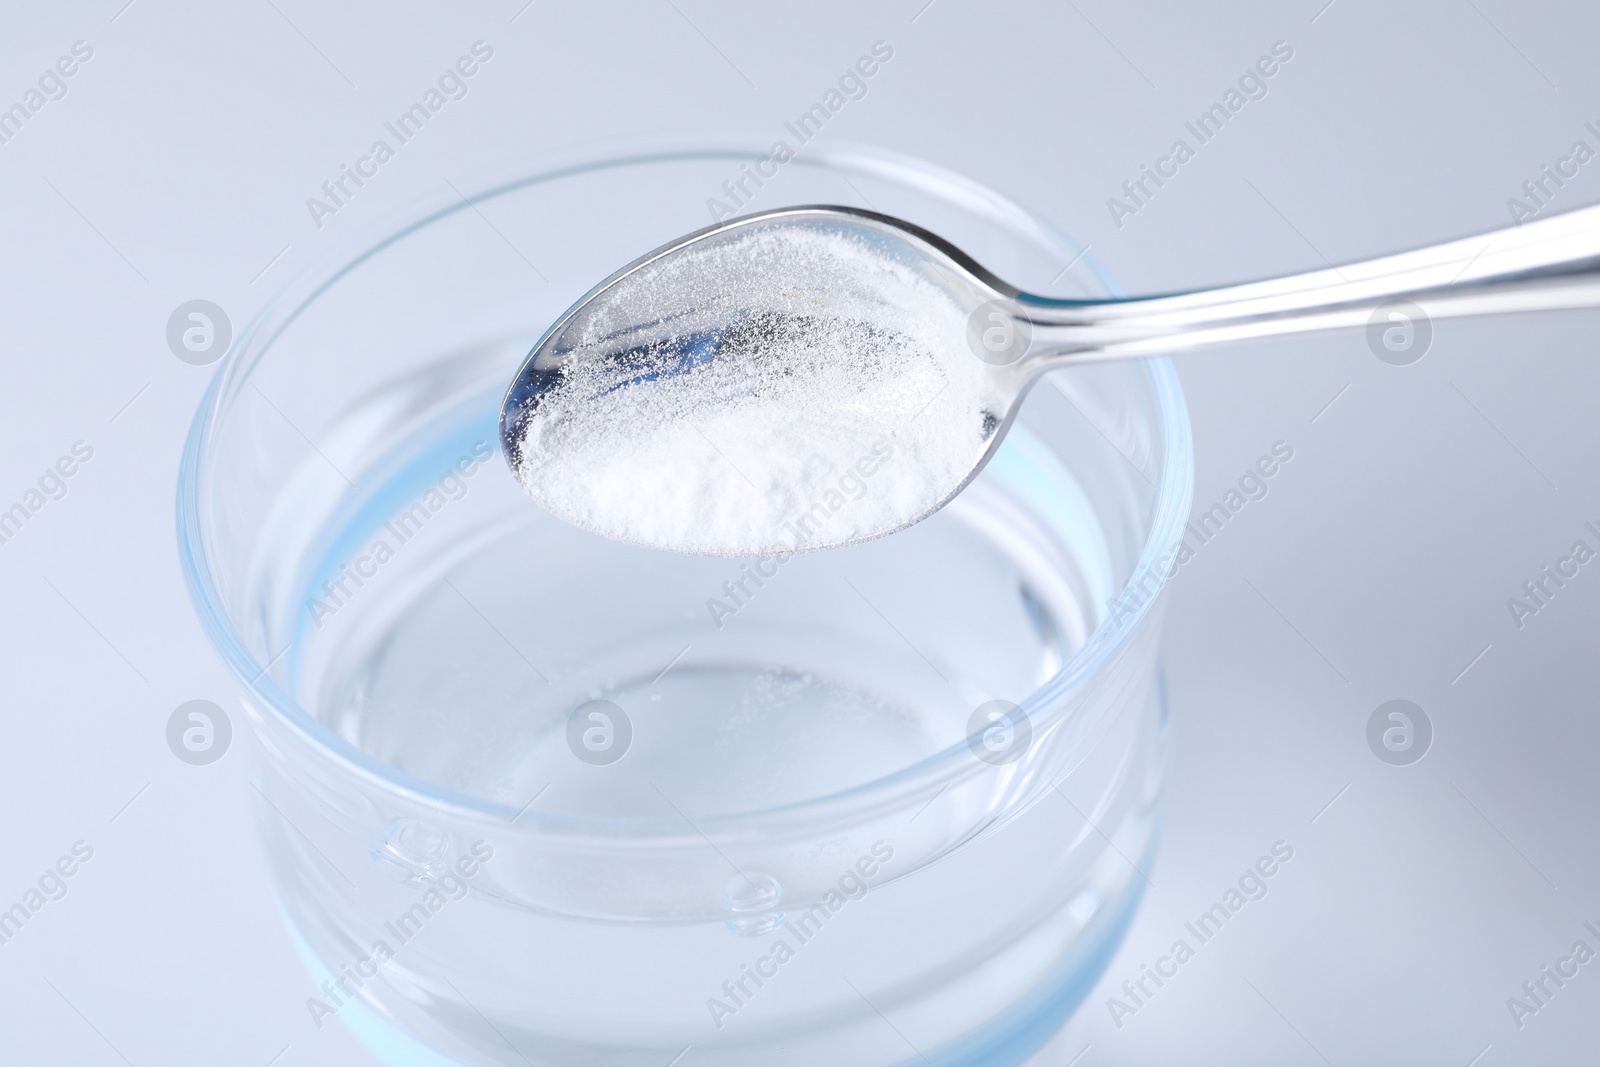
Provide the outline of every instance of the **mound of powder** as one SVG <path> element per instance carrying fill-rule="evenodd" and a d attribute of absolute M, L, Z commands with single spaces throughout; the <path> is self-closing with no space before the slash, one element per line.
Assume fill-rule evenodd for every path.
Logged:
<path fill-rule="evenodd" d="M 966 346 L 966 312 L 915 259 L 880 238 L 840 226 L 781 219 L 704 239 L 650 263 L 600 293 L 567 324 L 557 346 L 560 359 L 527 412 L 513 459 L 517 476 L 535 501 L 562 519 L 606 536 L 655 548 L 714 555 L 751 555 L 822 548 L 876 537 L 917 521 L 942 505 L 966 479 L 998 422 L 994 400 L 986 394 L 985 367 Z"/>

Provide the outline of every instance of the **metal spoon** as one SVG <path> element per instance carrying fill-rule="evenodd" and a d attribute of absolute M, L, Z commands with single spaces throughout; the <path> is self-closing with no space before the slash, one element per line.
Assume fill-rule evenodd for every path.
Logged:
<path fill-rule="evenodd" d="M 789 207 L 734 219 L 685 236 L 630 264 L 595 287 L 545 333 L 517 374 L 501 406 L 500 433 L 505 457 L 529 494 L 562 517 L 604 534 L 660 548 L 728 555 L 819 549 L 887 534 L 926 517 L 960 492 L 997 450 L 1025 395 L 1044 373 L 1082 362 L 1173 353 L 1264 338 L 1366 328 L 1382 358 L 1401 364 L 1424 351 L 1434 320 L 1467 316 L 1600 306 L 1600 206 L 1402 254 L 1260 282 L 1164 296 L 1096 301 L 1055 300 L 1019 291 L 935 234 L 889 216 L 844 206 Z M 795 524 L 819 482 L 791 491 L 781 457 L 758 454 L 778 441 L 715 442 L 688 414 L 682 420 L 730 466 L 760 469 L 762 479 L 684 484 L 654 494 L 630 488 L 627 472 L 563 464 L 562 442 L 582 440 L 591 411 L 632 433 L 616 404 L 682 389 L 708 418 L 724 403 L 761 404 L 764 390 L 807 372 L 808 362 L 753 369 L 749 385 L 728 395 L 729 361 L 766 359 L 773 346 L 846 321 L 904 347 L 897 331 L 832 308 L 925 306 L 930 290 L 948 305 L 944 329 L 965 331 L 962 365 L 935 359 L 927 365 L 982 411 L 981 425 L 951 427 L 967 434 L 957 461 L 934 470 L 915 466 L 927 449 L 900 447 L 899 470 L 879 487 L 894 495 L 894 506 L 858 508 L 842 520 Z M 824 446 L 852 428 L 827 403 L 795 405 L 791 397 L 770 414 L 816 433 L 798 438 Z M 771 248 L 792 236 L 844 250 L 835 277 L 819 280 L 817 263 L 797 266 Z M 666 441 L 696 441 L 670 417 L 636 430 L 649 436 L 639 455 L 655 457 Z M 657 489 L 683 472 L 669 463 L 644 484 Z M 744 296 L 754 279 L 768 279 L 764 308 Z M 699 397 L 693 391 L 700 381 L 718 382 L 719 394 Z M 862 379 L 856 392 L 895 384 Z M 650 508 L 676 517 L 655 523 Z M 914 334 L 919 313 L 902 321 Z"/>

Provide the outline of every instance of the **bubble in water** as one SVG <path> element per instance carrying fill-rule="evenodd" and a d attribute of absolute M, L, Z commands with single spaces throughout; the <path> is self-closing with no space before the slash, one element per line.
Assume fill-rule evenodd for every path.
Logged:
<path fill-rule="evenodd" d="M 782 900 L 782 886 L 772 875 L 757 871 L 737 874 L 725 885 L 722 895 L 722 906 L 734 915 L 726 921 L 729 929 L 746 936 L 755 936 L 777 928 L 784 920 L 784 913 L 773 910 Z"/>

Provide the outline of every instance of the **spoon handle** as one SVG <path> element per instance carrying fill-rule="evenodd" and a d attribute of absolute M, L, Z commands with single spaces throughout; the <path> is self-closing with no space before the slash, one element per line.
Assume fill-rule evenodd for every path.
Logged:
<path fill-rule="evenodd" d="M 1017 313 L 1033 330 L 1026 369 L 1043 371 L 1065 362 L 1154 355 L 1249 340 L 1366 327 L 1384 303 L 1401 299 L 1417 306 L 1388 308 L 1378 320 L 1380 328 L 1415 328 L 1418 308 L 1425 321 L 1468 316 L 1600 306 L 1600 204 L 1478 236 L 1343 266 L 1215 289 L 1099 303 L 1061 301 L 1019 294 Z"/>

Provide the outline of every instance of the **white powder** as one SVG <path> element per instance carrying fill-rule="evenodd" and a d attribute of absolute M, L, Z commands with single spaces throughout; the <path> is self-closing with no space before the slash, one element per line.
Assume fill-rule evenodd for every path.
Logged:
<path fill-rule="evenodd" d="M 606 536 L 658 548 L 718 556 L 815 549 L 880 536 L 926 516 L 944 503 L 971 472 L 997 422 L 993 399 L 986 395 L 985 367 L 966 346 L 966 310 L 892 247 L 834 225 L 781 219 L 700 242 L 640 269 L 584 307 L 556 347 L 563 357 L 527 415 L 513 459 L 518 477 L 536 501 L 562 519 Z"/>

